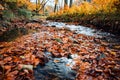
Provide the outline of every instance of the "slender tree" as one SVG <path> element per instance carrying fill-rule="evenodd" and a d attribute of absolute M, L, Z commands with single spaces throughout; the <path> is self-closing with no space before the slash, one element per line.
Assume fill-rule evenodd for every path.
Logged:
<path fill-rule="evenodd" d="M 38 0 L 36 0 L 36 13 L 39 13 L 37 12 L 38 8 L 37 6 L 38 4 Z"/>
<path fill-rule="evenodd" d="M 69 8 L 70 7 L 71 9 L 73 1 L 74 0 L 70 0 Z"/>
<path fill-rule="evenodd" d="M 57 8 L 58 0 L 55 0 L 54 12 L 56 12 Z"/>
<path fill-rule="evenodd" d="M 64 8 L 68 6 L 68 0 L 64 0 Z"/>

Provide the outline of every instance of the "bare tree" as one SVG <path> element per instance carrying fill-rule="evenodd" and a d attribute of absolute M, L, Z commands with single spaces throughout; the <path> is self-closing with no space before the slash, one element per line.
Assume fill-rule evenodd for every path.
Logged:
<path fill-rule="evenodd" d="M 54 12 L 56 12 L 57 8 L 58 0 L 55 0 Z"/>
<path fill-rule="evenodd" d="M 44 8 L 46 4 L 49 0 L 41 0 L 43 1 L 39 0 L 36 0 L 36 13 L 37 13 L 42 10 L 44 10 Z"/>

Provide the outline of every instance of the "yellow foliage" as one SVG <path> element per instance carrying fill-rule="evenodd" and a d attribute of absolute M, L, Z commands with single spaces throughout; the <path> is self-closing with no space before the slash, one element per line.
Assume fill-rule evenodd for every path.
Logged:
<path fill-rule="evenodd" d="M 36 9 L 36 5 L 32 3 L 28 4 L 28 9 L 31 10 L 35 10 Z"/>
<path fill-rule="evenodd" d="M 63 9 L 65 10 L 61 10 L 54 14 L 55 16 L 55 14 L 60 15 L 64 13 L 73 14 L 73 13 L 88 14 L 103 13 L 109 13 L 117 11 L 116 10 L 116 8 L 114 6 L 114 2 L 119 0 L 93 0 L 91 3 L 87 2 L 84 1 L 79 4 L 79 6 L 75 5 L 74 5 L 70 8 L 67 7 Z M 52 14 L 53 16 L 53 13 Z"/>
<path fill-rule="evenodd" d="M 93 0 L 93 4 L 95 4 L 95 6 L 99 7 L 97 8 L 99 11 L 110 12 L 116 11 L 115 10 L 115 8 L 113 8 L 114 4 L 114 2 L 117 0 Z"/>
<path fill-rule="evenodd" d="M 68 13 L 72 14 L 76 12 L 79 12 L 80 10 L 81 9 L 77 6 L 73 6 L 72 8 L 68 9 Z"/>
<path fill-rule="evenodd" d="M 20 6 L 26 5 L 29 10 L 35 10 L 36 9 L 36 5 L 33 3 L 32 3 L 28 0 L 17 0 L 17 5 Z"/>
<path fill-rule="evenodd" d="M 80 13 L 91 14 L 93 11 L 93 5 L 87 2 L 85 2 L 81 4 L 80 7 Z"/>

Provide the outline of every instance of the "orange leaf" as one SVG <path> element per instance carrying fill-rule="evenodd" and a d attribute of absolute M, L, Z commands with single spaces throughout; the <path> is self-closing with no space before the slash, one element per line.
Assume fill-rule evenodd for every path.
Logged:
<path fill-rule="evenodd" d="M 105 47 L 100 47 L 100 51 L 104 52 L 105 51 Z"/>
<path fill-rule="evenodd" d="M 13 59 L 10 57 L 6 57 L 4 60 L 4 62 L 11 61 Z"/>
<path fill-rule="evenodd" d="M 70 38 L 67 37 L 63 38 L 63 43 L 67 43 L 69 39 Z"/>
<path fill-rule="evenodd" d="M 34 64 L 35 66 L 39 64 L 40 60 L 37 58 L 35 59 L 34 60 Z"/>
<path fill-rule="evenodd" d="M 66 64 L 66 66 L 70 66 L 70 64 Z"/>
<path fill-rule="evenodd" d="M 4 67 L 6 70 L 11 69 L 12 66 L 8 65 L 5 65 Z"/>
<path fill-rule="evenodd" d="M 58 60 L 54 60 L 55 63 L 61 62 Z"/>

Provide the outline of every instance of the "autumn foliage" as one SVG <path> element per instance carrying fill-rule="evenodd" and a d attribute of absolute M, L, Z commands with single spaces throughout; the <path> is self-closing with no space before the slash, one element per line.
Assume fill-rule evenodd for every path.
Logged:
<path fill-rule="evenodd" d="M 91 3 L 87 2 L 83 1 L 85 2 L 82 2 L 78 5 L 73 5 L 72 8 L 64 8 L 64 9 L 59 11 L 56 13 L 52 13 L 53 16 L 58 15 L 71 14 L 71 15 L 75 13 L 79 13 L 80 15 L 83 14 L 88 15 L 92 14 L 105 13 L 103 14 L 110 13 L 115 13 L 118 9 L 118 4 L 120 4 L 119 0 L 92 0 L 92 2 Z"/>
<path fill-rule="evenodd" d="M 36 9 L 36 4 L 34 3 L 32 3 L 28 0 L 17 0 L 17 4 L 19 7 L 24 6 L 26 6 L 28 10 L 32 10 L 31 11 Z"/>

